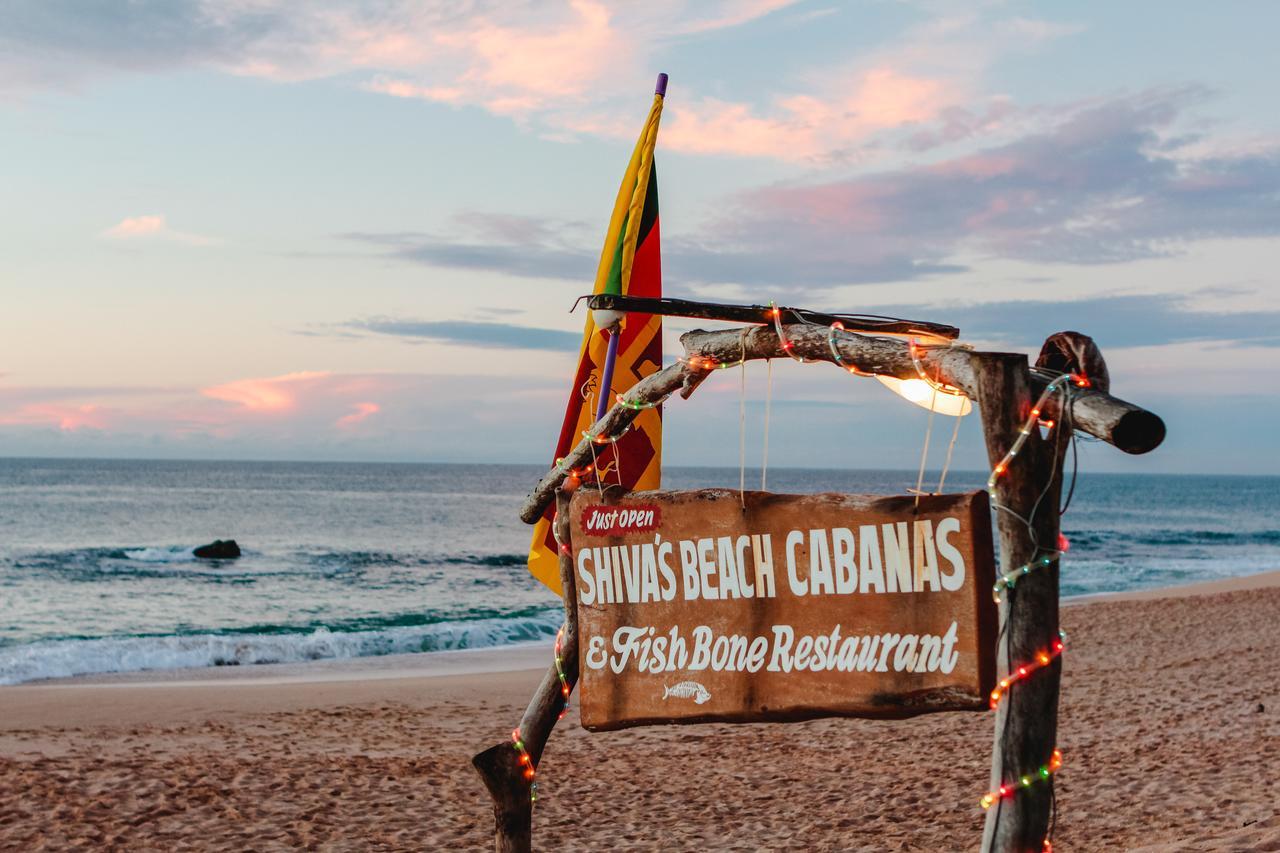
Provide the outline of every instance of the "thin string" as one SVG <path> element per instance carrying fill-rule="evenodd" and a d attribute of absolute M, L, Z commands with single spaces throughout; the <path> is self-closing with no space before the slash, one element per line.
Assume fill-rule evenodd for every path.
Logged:
<path fill-rule="evenodd" d="M 746 370 L 745 345 L 747 329 L 744 329 L 740 337 L 742 349 L 742 356 L 740 364 L 740 417 L 739 428 L 740 450 L 740 500 L 741 506 L 745 511 L 745 454 L 746 416 Z"/>
<path fill-rule="evenodd" d="M 941 471 L 937 489 L 937 493 L 942 493 L 945 481 L 952 459 L 953 451 L 957 441 L 959 428 L 961 420 L 961 416 L 956 416 L 952 435 L 948 447 L 944 465 Z"/>
<path fill-rule="evenodd" d="M 599 493 L 603 498 L 603 479 L 600 475 L 600 471 L 594 441 L 588 441 L 593 461 L 593 467 L 596 472 L 596 480 Z"/>
<path fill-rule="evenodd" d="M 931 434 L 934 417 L 934 406 L 936 405 L 937 389 L 934 387 L 931 400 L 926 432 L 923 445 L 919 471 L 915 492 L 914 507 L 918 508 L 920 498 L 922 493 L 923 479 L 926 467 L 929 448 L 931 440 Z"/>
<path fill-rule="evenodd" d="M 761 479 L 761 491 L 767 491 L 767 476 L 769 441 L 769 432 L 771 408 L 772 386 L 772 359 L 766 359 L 767 371 L 767 381 L 766 400 L 763 429 L 763 445 Z"/>
<path fill-rule="evenodd" d="M 962 415 L 957 414 L 954 418 L 953 432 L 948 447 L 947 452 L 943 466 L 941 470 L 936 494 L 941 494 L 952 459 L 954 449 L 958 436 L 959 427 Z M 935 371 L 940 375 L 941 366 L 938 366 Z M 934 377 L 936 382 L 938 377 Z"/>

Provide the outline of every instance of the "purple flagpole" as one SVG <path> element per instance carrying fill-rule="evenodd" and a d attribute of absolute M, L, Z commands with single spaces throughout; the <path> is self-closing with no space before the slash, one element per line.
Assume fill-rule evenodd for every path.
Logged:
<path fill-rule="evenodd" d="M 608 346 L 601 384 L 601 393 L 598 403 L 595 419 L 596 423 L 603 418 L 610 406 L 611 388 L 621 329 L 620 325 L 614 327 L 609 333 L 609 339 Z"/>
<path fill-rule="evenodd" d="M 598 401 L 595 418 L 596 422 L 600 421 L 609 409 L 612 392 L 611 388 L 618 347 L 621 328 L 620 323 L 609 332 L 609 339 L 607 353 L 601 381 L 601 395 Z M 655 95 L 665 97 L 668 80 L 668 74 L 660 73 L 657 78 L 655 89 Z"/>

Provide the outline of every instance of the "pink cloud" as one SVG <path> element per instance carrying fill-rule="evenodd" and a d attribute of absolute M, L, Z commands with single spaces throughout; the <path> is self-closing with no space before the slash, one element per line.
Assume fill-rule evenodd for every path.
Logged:
<path fill-rule="evenodd" d="M 369 402 L 360 402 L 355 404 L 354 411 L 338 419 L 334 425 L 340 429 L 346 429 L 354 427 L 371 416 L 379 412 L 381 408 L 377 403 Z"/>
<path fill-rule="evenodd" d="M 608 4 L 594 0 L 572 0 L 560 10 L 500 5 L 466 16 L 446 16 L 429 23 L 421 18 L 407 25 L 417 50 L 389 38 L 374 37 L 368 23 L 348 21 L 339 26 L 330 62 L 383 72 L 364 85 L 366 90 L 400 98 L 478 106 L 491 113 L 522 119 L 537 116 L 549 130 L 581 131 L 600 116 L 600 80 L 650 80 L 652 57 L 672 37 L 734 28 L 793 4 L 797 0 L 764 0 L 692 3 L 687 0 L 656 0 L 643 4 Z M 277 75 L 275 69 L 241 68 L 246 73 Z M 387 20 L 384 26 L 405 28 L 406 23 Z"/>
<path fill-rule="evenodd" d="M 777 97 L 766 108 L 709 98 L 672 104 L 660 138 L 665 148 L 694 153 L 804 160 L 858 144 L 878 133 L 931 121 L 962 100 L 963 92 L 945 80 L 916 76 L 888 66 L 878 66 L 854 73 L 821 92 Z"/>
<path fill-rule="evenodd" d="M 334 374 L 314 373 L 224 383 L 213 397 L 198 388 L 165 388 L 155 394 L 138 394 L 134 388 L 84 387 L 0 386 L 0 443 L 21 455 L 93 455 L 108 451 L 127 454 L 233 457 L 270 455 L 279 458 L 330 458 L 355 455 L 372 458 L 410 459 L 432 454 L 444 459 L 455 453 L 501 454 L 513 459 L 535 448 L 540 458 L 559 425 L 554 405 L 534 407 L 520 430 L 509 429 L 512 399 L 525 400 L 539 393 L 563 406 L 564 388 L 549 377 L 493 376 L 478 386 L 473 376 L 373 373 Z M 242 401 L 277 409 L 251 408 Z"/>
<path fill-rule="evenodd" d="M 9 426 L 55 426 L 63 432 L 72 432 L 83 428 L 102 430 L 107 428 L 106 414 L 101 407 L 93 404 L 74 405 L 54 403 L 34 403 L 21 406 L 11 413 L 0 413 L 0 425 Z"/>
<path fill-rule="evenodd" d="M 296 372 L 275 377 L 244 379 L 202 389 L 200 393 L 207 397 L 235 404 L 251 412 L 273 413 L 290 411 L 296 407 L 300 394 L 331 375 L 325 372 Z"/>
<path fill-rule="evenodd" d="M 115 239 L 129 239 L 154 235 L 163 232 L 166 226 L 164 217 L 160 215 L 144 215 L 136 217 L 128 217 L 103 232 L 102 236 Z"/>
<path fill-rule="evenodd" d="M 101 232 L 100 236 L 109 240 L 124 241 L 147 240 L 163 240 L 185 244 L 202 246 L 215 244 L 216 240 L 205 236 L 176 230 L 169 227 L 164 215 L 154 214 L 126 218 Z"/>
<path fill-rule="evenodd" d="M 643 3 L 574 0 L 551 4 L 477 0 L 466 4 L 397 0 L 368 3 L 289 3 L 284 0 L 241 0 L 230 4 L 197 3 L 198 13 L 177 19 L 144 9 L 117 18 L 139 31 L 165 31 L 164 46 L 149 71 L 210 67 L 236 74 L 283 81 L 355 77 L 366 90 L 392 97 L 476 107 L 520 122 L 547 138 L 567 140 L 584 133 L 635 137 L 635 98 L 676 44 L 705 39 L 707 52 L 722 49 L 713 36 L 773 16 L 770 22 L 784 28 L 834 12 L 829 7 L 778 15 L 799 0 L 647 0 Z M 972 115 L 939 119 L 941 104 L 982 110 L 981 79 L 999 55 L 1028 50 L 1079 31 L 1077 25 L 1019 17 L 997 3 L 979 3 L 911 16 L 923 22 L 902 28 L 846 69 L 816 65 L 751 90 L 750 94 L 701 97 L 680 77 L 665 138 L 673 147 L 690 152 L 799 160 L 836 155 L 841 159 L 879 130 L 918 125 L 917 147 L 941 144 L 987 127 Z M 118 51 L 120 33 L 107 29 L 88 39 L 71 39 L 72 28 L 50 26 L 8 70 L 15 86 L 66 85 L 93 80 L 104 70 L 125 73 L 139 70 Z M 106 231 L 110 239 L 163 238 L 196 244 L 208 239 L 172 230 L 158 214 L 128 218 Z M 72 64 L 60 58 L 75 54 L 83 60 Z"/>
<path fill-rule="evenodd" d="M 380 76 L 369 82 L 365 87 L 368 91 L 375 92 L 399 98 L 437 101 L 447 103 L 457 103 L 464 98 L 464 90 L 458 87 L 430 86 L 421 86 L 406 80 L 389 78 Z"/>

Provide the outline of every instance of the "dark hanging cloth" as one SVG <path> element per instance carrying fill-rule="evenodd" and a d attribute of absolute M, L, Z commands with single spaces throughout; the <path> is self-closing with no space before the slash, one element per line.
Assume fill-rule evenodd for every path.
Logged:
<path fill-rule="evenodd" d="M 1064 331 L 1052 335 L 1045 341 L 1035 366 L 1064 373 L 1076 373 L 1087 377 L 1093 389 L 1108 394 L 1110 385 L 1108 368 L 1101 352 L 1091 337 L 1074 331 Z"/>

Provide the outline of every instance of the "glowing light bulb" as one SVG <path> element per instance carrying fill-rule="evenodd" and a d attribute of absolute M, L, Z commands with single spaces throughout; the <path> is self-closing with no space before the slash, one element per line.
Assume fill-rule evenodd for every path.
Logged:
<path fill-rule="evenodd" d="M 892 391 L 907 400 L 927 410 L 940 414 L 957 417 L 967 415 L 973 408 L 971 400 L 962 395 L 945 393 L 934 389 L 929 383 L 922 379 L 914 378 L 904 380 L 894 377 L 876 374 L 876 379 Z"/>

